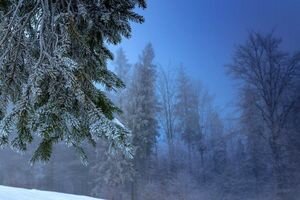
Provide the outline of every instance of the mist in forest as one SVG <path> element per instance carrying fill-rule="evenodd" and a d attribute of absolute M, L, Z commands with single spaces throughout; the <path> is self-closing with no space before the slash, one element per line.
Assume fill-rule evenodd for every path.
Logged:
<path fill-rule="evenodd" d="M 87 158 L 80 158 L 74 149 L 61 143 L 55 144 L 49 161 L 30 162 L 31 157 L 38 145 L 38 141 L 34 140 L 26 152 L 20 152 L 6 147 L 0 150 L 0 185 L 46 190 L 83 195 L 112 200 L 289 200 L 300 200 L 300 19 L 300 2 L 292 0 L 212 1 L 208 0 L 202 1 L 149 1 L 147 9 L 140 11 L 147 21 L 141 25 L 132 24 L 132 37 L 125 39 L 118 46 L 107 46 L 113 53 L 113 60 L 108 62 L 108 69 L 115 73 L 125 85 L 120 89 L 111 89 L 101 84 L 96 86 L 118 107 L 112 117 L 118 125 L 128 130 L 129 139 L 134 148 L 132 156 L 126 156 L 121 152 L 107 153 L 113 147 L 106 141 L 98 140 L 94 148 L 87 139 L 83 145 Z"/>

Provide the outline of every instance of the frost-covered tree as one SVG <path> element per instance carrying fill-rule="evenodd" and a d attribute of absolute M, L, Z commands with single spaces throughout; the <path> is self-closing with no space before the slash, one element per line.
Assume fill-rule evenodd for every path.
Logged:
<path fill-rule="evenodd" d="M 210 116 L 210 124 L 209 122 L 210 130 L 210 137 L 209 139 L 210 143 L 209 145 L 211 150 L 212 156 L 212 162 L 213 166 L 212 167 L 212 171 L 217 174 L 215 175 L 220 175 L 224 173 L 224 170 L 226 166 L 227 162 L 226 140 L 224 132 L 224 125 L 219 115 L 216 111 L 213 111 Z"/>
<path fill-rule="evenodd" d="M 116 53 L 114 65 L 114 69 L 116 73 L 116 74 L 123 82 L 126 86 L 126 88 L 122 88 L 121 90 L 117 92 L 114 99 L 115 99 L 116 105 L 123 111 L 120 115 L 122 122 L 126 123 L 126 116 L 128 112 L 127 110 L 129 101 L 127 100 L 129 99 L 128 94 L 128 89 L 130 85 L 131 75 L 131 64 L 129 64 L 128 60 L 124 51 L 121 47 Z"/>
<path fill-rule="evenodd" d="M 289 184 L 295 186 L 295 191 L 298 197 L 300 195 L 298 191 L 300 191 L 300 158 L 299 160 L 300 154 L 300 102 L 300 95 L 299 95 L 297 101 L 296 99 L 295 107 L 292 111 L 291 115 L 289 116 L 288 125 L 288 129 L 290 133 L 290 136 L 288 142 L 289 160 L 290 166 L 289 164 L 289 169 L 291 172 L 289 179 Z M 297 72 L 298 76 L 297 80 L 295 80 L 295 84 L 296 86 L 294 91 L 290 91 L 293 93 L 299 94 L 300 89 L 300 67 Z"/>
<path fill-rule="evenodd" d="M 247 174 L 243 175 L 249 188 L 253 187 L 252 188 L 253 193 L 258 195 L 263 191 L 265 184 L 266 186 L 267 177 L 270 176 L 270 171 L 267 166 L 271 163 L 269 148 L 266 141 L 261 134 L 264 130 L 263 121 L 260 114 L 257 110 L 256 105 L 252 102 L 257 102 L 258 94 L 249 88 L 245 87 L 243 91 L 240 95 L 241 100 L 240 98 L 241 117 L 240 121 L 242 129 L 241 131 L 244 136 L 246 136 L 246 142 L 245 147 L 247 155 L 246 156 L 246 163 L 242 170 L 246 171 Z"/>
<path fill-rule="evenodd" d="M 129 127 L 132 132 L 133 136 L 134 144 L 137 147 L 135 156 L 139 161 L 139 159 L 143 160 L 148 157 L 151 153 L 155 144 L 157 135 L 157 122 L 156 115 L 158 110 L 157 107 L 157 103 L 155 87 L 156 77 L 156 67 L 154 63 L 154 51 L 152 45 L 148 44 L 143 51 L 143 52 L 138 63 L 136 64 L 132 84 L 130 90 L 130 95 L 133 99 L 130 99 L 130 118 Z"/>
<path fill-rule="evenodd" d="M 128 83 L 130 78 L 130 74 L 131 64 L 129 64 L 129 63 L 124 50 L 122 49 L 124 48 L 120 48 L 116 53 L 115 58 L 115 63 L 114 61 L 115 69 L 114 67 L 117 76 L 125 83 Z"/>
<path fill-rule="evenodd" d="M 182 66 L 181 66 L 178 73 L 177 82 L 177 89 L 176 100 L 177 98 L 176 106 L 176 110 L 177 120 L 176 130 L 184 139 L 188 147 L 188 154 L 189 164 L 191 164 L 191 155 L 192 147 L 191 143 L 192 141 L 190 137 L 189 137 L 191 134 L 188 129 L 189 127 L 189 118 L 188 120 L 189 112 L 189 102 L 190 94 L 191 82 L 188 77 Z"/>
<path fill-rule="evenodd" d="M 82 142 L 86 140 L 94 144 L 98 138 L 104 138 L 109 141 L 110 147 L 122 149 L 124 153 L 131 154 L 127 134 L 125 130 L 111 121 L 117 108 L 104 93 L 103 89 L 114 90 L 123 86 L 122 81 L 113 73 L 107 69 L 106 62 L 113 57 L 105 44 L 118 44 L 123 37 L 130 37 L 131 31 L 130 21 L 142 23 L 144 18 L 135 12 L 136 7 L 146 8 L 145 0 L 93 0 L 89 1 L 79 0 L 5 0 L 0 3 L 0 85 L 1 145 L 10 144 L 13 148 L 23 151 L 27 149 L 27 145 L 37 138 L 40 143 L 31 160 L 48 160 L 51 154 L 53 144 L 63 141 L 74 148 L 85 160 L 85 154 L 81 146 Z M 97 83 L 101 87 L 96 87 Z"/>
<path fill-rule="evenodd" d="M 152 45 L 148 44 L 143 51 L 142 55 L 140 56 L 139 61 L 135 66 L 132 82 L 129 89 L 129 95 L 128 122 L 128 126 L 132 132 L 133 138 L 133 143 L 136 148 L 134 160 L 134 167 L 137 172 L 137 175 L 141 175 L 145 176 L 147 172 L 146 168 L 149 163 L 148 161 L 155 146 L 158 133 L 157 112 L 158 111 L 157 106 L 156 90 L 155 86 L 156 78 L 156 67 L 154 63 L 154 51 Z M 136 191 L 136 187 L 141 184 L 136 184 L 138 177 L 135 177 L 135 179 L 132 183 L 132 199 L 135 199 Z"/>
<path fill-rule="evenodd" d="M 103 143 L 102 144 L 98 143 L 96 151 L 96 157 L 92 166 L 90 169 L 90 173 L 92 180 L 92 184 L 91 195 L 98 197 L 104 197 L 110 199 L 123 199 L 121 198 L 126 192 L 126 183 L 132 180 L 133 174 L 134 176 L 133 164 L 130 159 L 124 156 L 124 154 L 117 152 L 114 154 L 109 154 L 107 151 L 107 145 Z"/>
<path fill-rule="evenodd" d="M 112 155 L 107 152 L 107 143 L 102 142 L 102 143 L 97 144 L 96 151 L 96 156 L 95 160 L 92 164 L 90 174 L 94 177 L 93 179 L 91 195 L 98 197 L 103 197 L 111 199 L 120 198 L 124 193 L 125 184 L 132 179 L 134 172 L 131 159 L 126 157 L 120 152 L 116 152 Z M 121 47 L 115 54 L 114 66 L 114 70 L 116 74 L 123 82 L 126 86 L 126 88 L 122 88 L 116 92 L 109 93 L 117 106 L 123 111 L 114 116 L 123 122 L 121 123 L 128 124 L 128 112 L 127 110 L 130 99 L 128 96 L 128 86 L 130 86 L 130 80 L 131 76 L 130 72 L 131 66 L 128 62 L 124 51 Z"/>
<path fill-rule="evenodd" d="M 176 82 L 174 77 L 174 73 L 167 72 L 163 69 L 160 70 L 158 85 L 159 101 L 160 106 L 159 119 L 161 126 L 162 127 L 167 141 L 168 147 L 169 159 L 170 163 L 169 164 L 172 171 L 174 167 L 175 151 L 174 153 L 175 148 L 174 148 L 176 136 L 175 132 L 176 116 L 176 85 L 175 87 Z"/>
<path fill-rule="evenodd" d="M 192 152 L 196 149 L 202 151 L 203 145 L 203 137 L 202 128 L 200 124 L 200 92 L 194 82 L 189 79 L 186 73 L 182 67 L 181 67 L 178 74 L 177 81 L 177 95 L 176 110 L 177 120 L 177 130 L 181 136 L 184 142 L 186 143 L 188 151 L 188 157 L 190 169 L 192 168 L 192 164 L 191 160 Z"/>
<path fill-rule="evenodd" d="M 291 132 L 287 128 L 288 120 L 290 115 L 295 108 L 297 100 L 299 97 L 299 92 L 292 92 L 295 88 L 295 81 L 299 76 L 298 72 L 300 67 L 300 54 L 289 55 L 280 49 L 281 40 L 276 38 L 271 34 L 264 36 L 257 33 L 252 33 L 249 37 L 246 43 L 237 47 L 232 65 L 228 66 L 231 73 L 235 78 L 241 81 L 241 90 L 245 90 L 245 87 L 258 95 L 253 103 L 256 107 L 256 111 L 263 123 L 264 128 L 263 132 L 260 132 L 261 136 L 265 138 L 269 145 L 273 158 L 274 173 L 277 181 L 277 199 L 286 199 L 289 194 L 288 187 L 288 179 L 287 152 L 286 150 L 287 142 L 291 136 Z"/>

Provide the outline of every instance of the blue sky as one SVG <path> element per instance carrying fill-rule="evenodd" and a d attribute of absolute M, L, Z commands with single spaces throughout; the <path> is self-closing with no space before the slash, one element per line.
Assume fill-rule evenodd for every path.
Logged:
<path fill-rule="evenodd" d="M 215 97 L 215 103 L 222 110 L 231 110 L 236 96 L 236 89 L 233 82 L 228 76 L 225 71 L 224 65 L 230 64 L 234 48 L 238 44 L 243 43 L 247 38 L 249 31 L 257 31 L 263 33 L 268 33 L 275 29 L 275 35 L 283 38 L 283 48 L 290 51 L 300 50 L 300 0 L 148 0 L 148 9 L 138 12 L 144 16 L 147 21 L 143 24 L 133 24 L 133 31 L 131 39 L 126 39 L 117 47 L 112 48 L 113 51 L 122 46 L 126 52 L 130 62 L 136 62 L 141 51 L 149 41 L 153 44 L 156 54 L 156 63 L 167 67 L 171 62 L 172 66 L 177 66 L 182 63 L 185 67 L 188 73 L 195 79 L 201 80 L 204 84 Z"/>

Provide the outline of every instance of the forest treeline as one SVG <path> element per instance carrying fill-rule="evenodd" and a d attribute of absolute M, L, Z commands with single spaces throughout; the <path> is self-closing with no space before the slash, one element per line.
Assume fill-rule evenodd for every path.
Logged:
<path fill-rule="evenodd" d="M 129 63 L 124 50 L 120 49 L 116 52 L 113 67 L 117 76 L 125 83 L 126 87 L 120 90 L 108 92 L 108 95 L 121 111 L 114 117 L 118 124 L 130 129 L 130 139 L 135 148 L 133 158 L 126 156 L 117 150 L 112 154 L 107 152 L 112 146 L 102 141 L 96 144 L 96 149 L 86 144 L 86 150 L 89 162 L 87 166 L 83 165 L 74 151 L 62 145 L 56 145 L 51 159 L 48 163 L 36 163 L 32 166 L 28 163 L 32 150 L 20 155 L 7 149 L 1 150 L 0 177 L 0 184 L 87 195 L 114 200 L 167 200 L 171 199 L 194 200 L 204 199 L 211 200 L 297 200 L 300 196 L 300 85 L 300 54 L 285 53 L 281 48 L 281 40 L 271 35 L 263 35 L 252 32 L 245 43 L 236 47 L 231 64 L 226 65 L 228 73 L 238 84 L 238 95 L 235 100 L 235 116 L 225 116 L 214 104 L 213 97 L 207 89 L 201 84 L 201 80 L 194 80 L 188 74 L 184 66 L 160 66 L 155 59 L 155 52 L 151 44 L 146 45 L 135 64 Z"/>

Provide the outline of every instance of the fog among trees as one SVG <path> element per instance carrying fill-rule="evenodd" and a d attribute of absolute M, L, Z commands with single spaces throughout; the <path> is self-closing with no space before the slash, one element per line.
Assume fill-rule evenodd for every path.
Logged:
<path fill-rule="evenodd" d="M 38 1 L 0 1 L 0 114 L 1 124 L 0 143 L 2 148 L 0 152 L 0 185 L 46 190 L 83 195 L 112 200 L 298 200 L 300 196 L 300 45 L 298 52 L 287 51 L 282 45 L 285 39 L 276 36 L 276 30 L 265 33 L 250 31 L 245 41 L 235 46 L 231 53 L 231 61 L 223 65 L 238 94 L 231 103 L 233 112 L 225 112 L 216 104 L 214 92 L 210 91 L 204 81 L 190 74 L 185 63 L 162 65 L 154 45 L 148 42 L 135 61 L 130 61 L 125 47 L 111 53 L 107 44 L 119 44 L 123 38 L 131 36 L 131 22 L 143 22 L 143 17 L 135 12 L 137 7 L 146 8 L 146 3 L 141 0 L 92 1 L 88 4 L 84 1 Z"/>
<path fill-rule="evenodd" d="M 246 42 L 236 48 L 231 64 L 225 66 L 233 79 L 239 82 L 239 96 L 237 108 L 241 114 L 238 119 L 225 120 L 214 104 L 214 99 L 208 90 L 201 84 L 201 80 L 194 80 L 187 75 L 184 65 L 172 66 L 163 66 L 155 64 L 155 48 L 150 44 L 146 45 L 136 64 L 128 62 L 124 49 L 117 50 L 114 63 L 114 70 L 127 87 L 119 91 L 106 93 L 122 111 L 115 117 L 125 126 L 129 128 L 135 149 L 134 158 L 130 159 L 117 152 L 112 155 L 107 153 L 108 146 L 105 142 L 97 143 L 96 149 L 86 144 L 89 164 L 86 166 L 82 165 L 74 151 L 61 144 L 55 145 L 53 155 L 49 162 L 29 165 L 31 150 L 21 155 L 6 149 L 1 151 L 1 171 L 1 184 L 88 195 L 110 199 L 277 199 L 297 199 L 299 194 L 300 168 L 299 155 L 300 151 L 299 122 L 299 80 L 300 54 L 290 55 L 280 50 L 280 41 L 272 35 L 262 35 L 252 32 Z"/>

